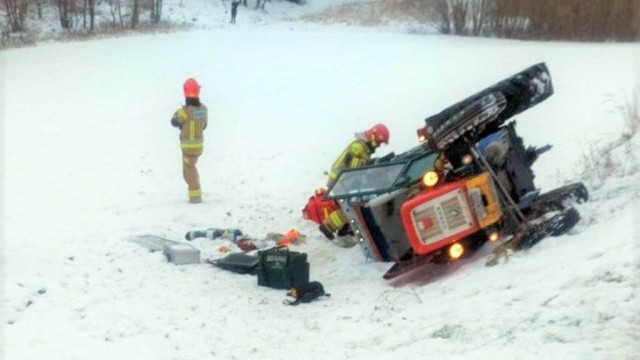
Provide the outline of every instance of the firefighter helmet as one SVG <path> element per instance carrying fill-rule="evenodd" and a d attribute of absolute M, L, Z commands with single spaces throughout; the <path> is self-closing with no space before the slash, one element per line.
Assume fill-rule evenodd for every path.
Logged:
<path fill-rule="evenodd" d="M 183 88 L 184 92 L 184 96 L 187 98 L 195 98 L 199 97 L 200 90 L 200 86 L 197 81 L 193 78 L 188 78 L 184 83 Z"/>
<path fill-rule="evenodd" d="M 383 124 L 377 124 L 372 127 L 369 130 L 365 131 L 365 136 L 368 141 L 374 142 L 374 145 L 378 145 L 382 143 L 388 144 L 390 135 L 387 127 Z"/>

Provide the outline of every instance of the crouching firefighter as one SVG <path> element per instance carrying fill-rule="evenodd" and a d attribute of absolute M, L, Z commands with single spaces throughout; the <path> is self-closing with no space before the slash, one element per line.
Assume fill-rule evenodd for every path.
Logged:
<path fill-rule="evenodd" d="M 195 79 L 189 78 L 184 83 L 183 88 L 185 100 L 185 104 L 173 114 L 171 121 L 171 125 L 180 129 L 180 138 L 182 153 L 183 176 L 188 186 L 188 198 L 190 203 L 201 203 L 202 197 L 199 175 L 196 166 L 199 157 L 203 151 L 203 131 L 207 125 L 207 108 L 199 101 L 200 86 Z"/>
<path fill-rule="evenodd" d="M 388 144 L 390 135 L 388 128 L 383 124 L 377 124 L 364 132 L 355 134 L 355 138 L 344 150 L 333 164 L 328 174 L 328 178 L 327 187 L 330 188 L 335 182 L 339 174 L 344 170 L 357 168 L 365 165 L 371 160 L 371 156 L 382 143 Z M 328 239 L 333 240 L 336 235 L 340 237 L 349 237 L 353 234 L 350 229 L 346 218 L 343 212 L 335 201 L 324 199 L 325 192 L 320 191 L 316 191 L 315 196 L 310 199 L 305 209 L 310 211 L 303 211 L 305 218 L 309 218 L 320 223 L 319 229 Z M 314 210 L 318 215 L 314 216 L 309 216 Z M 320 221 L 315 220 L 314 217 L 320 220 Z"/>
<path fill-rule="evenodd" d="M 336 231 L 338 236 L 344 236 L 349 235 L 350 230 L 348 226 L 346 226 L 346 220 L 338 204 L 335 200 L 326 199 L 326 189 L 320 188 L 315 191 L 314 196 L 310 197 L 306 205 L 302 211 L 304 219 L 311 220 L 319 225 L 319 229 L 329 240 L 334 240 Z"/>

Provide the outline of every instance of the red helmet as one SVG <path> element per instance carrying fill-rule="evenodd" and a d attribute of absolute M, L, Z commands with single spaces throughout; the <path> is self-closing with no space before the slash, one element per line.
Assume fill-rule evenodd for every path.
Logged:
<path fill-rule="evenodd" d="M 199 97 L 200 90 L 200 86 L 197 81 L 193 78 L 190 78 L 185 81 L 183 86 L 184 96 L 187 98 L 194 98 Z"/>
<path fill-rule="evenodd" d="M 390 135 L 387 127 L 383 124 L 377 124 L 372 127 L 369 130 L 365 131 L 365 136 L 369 142 L 373 140 L 374 145 L 378 145 L 382 143 L 388 144 Z"/>

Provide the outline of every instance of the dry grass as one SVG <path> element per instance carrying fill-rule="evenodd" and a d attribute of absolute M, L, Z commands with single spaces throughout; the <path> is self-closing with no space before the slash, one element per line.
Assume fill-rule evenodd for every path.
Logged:
<path fill-rule="evenodd" d="M 76 41 L 81 41 L 129 36 L 133 34 L 172 33 L 171 32 L 183 31 L 191 27 L 188 25 L 172 24 L 167 22 L 162 22 L 158 24 L 140 24 L 134 29 L 126 27 L 113 27 L 109 25 L 99 26 L 92 32 L 86 31 L 64 31 L 47 40 L 53 40 L 65 42 Z M 36 45 L 36 34 L 24 33 L 20 40 L 12 40 L 3 35 L 0 39 L 0 50 L 6 49 L 27 47 Z"/>
<path fill-rule="evenodd" d="M 460 35 L 475 35 L 508 38 L 544 40 L 593 41 L 640 41 L 640 0 L 466 0 L 378 0 L 372 2 L 349 4 L 333 8 L 323 13 L 303 17 L 302 20 L 323 23 L 343 23 L 368 26 L 383 25 L 390 22 L 416 22 L 436 28 L 442 32 Z"/>
<path fill-rule="evenodd" d="M 370 2 L 346 4 L 338 7 L 334 7 L 322 13 L 303 16 L 300 19 L 304 21 L 315 22 L 324 24 L 337 23 L 365 26 L 375 26 L 387 24 L 394 21 L 403 22 L 432 22 L 435 18 L 429 6 L 425 6 L 429 1 L 411 0 L 381 0 Z"/>
<path fill-rule="evenodd" d="M 593 188 L 597 188 L 603 185 L 607 178 L 618 176 L 623 176 L 637 173 L 640 169 L 639 159 L 635 149 L 630 140 L 640 132 L 640 89 L 637 89 L 631 96 L 627 96 L 621 100 L 610 97 L 607 102 L 612 106 L 612 110 L 620 115 L 625 121 L 625 125 L 621 134 L 618 138 L 608 142 L 594 142 L 587 149 L 583 151 L 580 166 L 580 178 L 588 182 Z"/>
<path fill-rule="evenodd" d="M 626 124 L 624 132 L 624 135 L 629 138 L 637 134 L 640 129 L 640 89 L 637 89 L 632 96 L 628 97 L 620 104 L 614 107 L 616 111 L 622 115 L 626 120 Z"/>

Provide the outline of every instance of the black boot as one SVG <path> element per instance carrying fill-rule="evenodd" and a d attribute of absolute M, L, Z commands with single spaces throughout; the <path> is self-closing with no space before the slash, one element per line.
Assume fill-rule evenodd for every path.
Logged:
<path fill-rule="evenodd" d="M 329 240 L 333 240 L 334 239 L 334 235 L 332 231 L 326 226 L 323 224 L 322 223 L 319 227 L 319 229 Z"/>
<path fill-rule="evenodd" d="M 337 233 L 338 236 L 351 236 L 355 235 L 353 231 L 350 228 L 349 224 L 345 224 Z"/>

